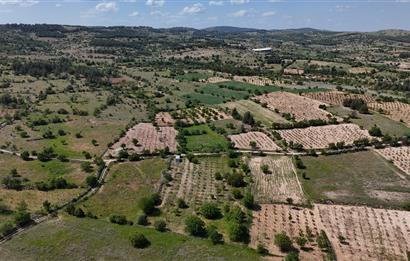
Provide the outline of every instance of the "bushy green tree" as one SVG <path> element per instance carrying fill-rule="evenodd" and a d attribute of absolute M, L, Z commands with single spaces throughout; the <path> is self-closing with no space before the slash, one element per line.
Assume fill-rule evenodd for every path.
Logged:
<path fill-rule="evenodd" d="M 131 245 L 136 248 L 145 248 L 149 246 L 150 244 L 150 242 L 143 234 L 139 233 L 134 233 L 130 238 Z"/>
<path fill-rule="evenodd" d="M 219 208 L 215 203 L 207 202 L 201 205 L 200 212 L 205 218 L 210 219 L 216 219 L 222 216 Z"/>
<path fill-rule="evenodd" d="M 206 234 L 205 224 L 203 220 L 196 216 L 190 216 L 186 218 L 185 223 L 185 231 L 189 234 L 193 236 L 204 237 Z"/>

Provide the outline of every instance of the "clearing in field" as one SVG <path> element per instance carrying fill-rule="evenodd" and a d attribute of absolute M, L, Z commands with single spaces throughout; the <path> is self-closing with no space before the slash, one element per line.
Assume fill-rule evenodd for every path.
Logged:
<path fill-rule="evenodd" d="M 377 152 L 386 159 L 391 162 L 400 169 L 407 174 L 410 175 L 410 147 L 404 146 L 400 147 L 392 147 L 381 149 L 374 150 Z"/>
<path fill-rule="evenodd" d="M 287 123 L 289 122 L 285 119 L 279 114 L 267 108 L 262 107 L 261 105 L 250 100 L 238 100 L 240 101 L 225 103 L 223 106 L 232 110 L 232 109 L 236 108 L 239 113 L 243 115 L 247 111 L 251 112 L 254 117 L 256 121 L 260 121 L 261 122 L 266 126 L 271 126 L 273 122 L 280 123 Z"/>
<path fill-rule="evenodd" d="M 65 202 L 85 191 L 84 185 L 86 177 L 92 173 L 88 174 L 81 170 L 80 163 L 68 162 L 62 162 L 57 160 L 53 160 L 46 162 L 41 162 L 36 160 L 26 161 L 17 156 L 5 154 L 0 154 L 0 180 L 6 177 L 10 177 L 13 169 L 17 170 L 17 179 L 21 181 L 24 188 L 20 190 L 8 189 L 0 184 L 0 200 L 12 209 L 23 200 L 27 203 L 29 211 L 37 211 L 42 209 L 42 203 L 46 200 L 54 204 L 60 204 Z M 77 185 L 79 188 L 62 189 L 58 189 L 47 191 L 41 191 L 37 189 L 35 184 L 38 182 L 47 182 L 56 178 L 64 178 L 68 183 Z"/>
<path fill-rule="evenodd" d="M 287 92 L 275 92 L 258 96 L 253 99 L 258 100 L 261 104 L 266 104 L 268 108 L 279 111 L 279 113 L 287 113 L 292 115 L 296 121 L 310 120 L 317 119 L 328 120 L 332 115 L 328 112 L 319 108 L 319 106 L 324 104 L 324 103 L 305 97 Z"/>
<path fill-rule="evenodd" d="M 199 131 L 204 133 L 198 135 L 194 135 L 186 136 L 186 140 L 187 142 L 186 146 L 187 150 L 191 151 L 200 152 L 217 152 L 226 151 L 229 146 L 229 141 L 223 136 L 210 129 L 208 125 L 203 124 L 201 125 L 197 125 L 186 128 L 186 130 L 192 132 Z"/>
<path fill-rule="evenodd" d="M 280 150 L 282 149 L 270 138 L 264 133 L 263 132 L 259 132 L 253 131 L 255 132 L 240 133 L 242 134 L 232 135 L 228 136 L 234 144 L 235 148 L 247 150 L 275 151 Z M 253 141 L 255 144 L 255 146 L 252 146 Z"/>
<path fill-rule="evenodd" d="M 297 244 L 293 243 L 293 246 L 299 249 L 300 260 L 310 260 L 308 261 L 324 260 L 325 255 L 317 245 L 316 240 L 317 233 L 320 232 L 320 227 L 319 220 L 315 214 L 314 211 L 306 208 L 300 208 L 287 205 L 271 204 L 264 204 L 260 205 L 261 209 L 253 212 L 253 217 L 252 226 L 250 231 L 251 241 L 250 246 L 256 248 L 258 244 L 263 244 L 269 251 L 272 256 L 269 256 L 268 259 L 277 260 L 282 260 L 286 253 L 281 252 L 279 248 L 274 243 L 274 235 L 284 232 L 294 241 L 298 237 L 302 235 L 311 239 L 307 243 L 304 250 L 300 249 Z"/>
<path fill-rule="evenodd" d="M 356 98 L 364 100 L 367 103 L 371 103 L 376 101 L 374 97 L 368 95 L 360 94 L 353 94 L 342 92 L 336 91 L 334 92 L 317 92 L 305 93 L 304 96 L 316 100 L 329 104 L 334 105 L 343 105 L 343 101 L 346 99 L 352 98 Z"/>
<path fill-rule="evenodd" d="M 97 257 L 101 260 L 122 260 L 129 261 L 140 260 L 144 261 L 163 260 L 188 260 L 197 261 L 206 260 L 210 258 L 231 261 L 260 260 L 260 256 L 254 251 L 239 245 L 224 244 L 214 245 L 208 241 L 171 232 L 163 233 L 150 228 L 135 225 L 133 226 L 113 224 L 101 219 L 81 218 L 63 215 L 56 219 L 51 220 L 38 225 L 0 246 L 1 259 L 8 260 L 93 260 Z M 150 247 L 142 250 L 132 247 L 129 238 L 137 232 L 143 233 L 151 243 Z"/>
<path fill-rule="evenodd" d="M 407 252 L 410 248 L 410 215 L 404 211 L 391 210 L 352 206 L 324 205 L 319 204 L 315 206 L 315 211 L 335 250 L 338 260 L 348 261 L 353 260 L 404 260 L 408 259 Z"/>
<path fill-rule="evenodd" d="M 405 123 L 406 125 L 410 127 L 410 104 L 403 103 L 401 102 L 396 101 L 394 102 L 389 102 L 371 103 L 367 105 L 373 110 L 378 111 L 380 111 L 379 110 L 383 112 L 390 118 L 397 121 L 401 121 Z"/>
<path fill-rule="evenodd" d="M 292 142 L 300 144 L 306 149 L 316 149 L 327 148 L 330 143 L 344 142 L 347 145 L 351 145 L 354 141 L 365 138 L 372 139 L 367 130 L 361 130 L 358 125 L 352 124 L 341 124 L 337 125 L 331 125 L 302 128 L 283 130 L 276 130 L 281 136 L 284 139 L 288 142 L 292 141 Z"/>
<path fill-rule="evenodd" d="M 404 202 L 410 198 L 410 177 L 392 164 L 377 154 L 371 151 L 361 151 L 363 152 L 349 153 L 335 155 L 312 157 L 301 157 L 306 169 L 299 172 L 306 172 L 306 178 L 300 179 L 305 193 L 312 200 L 318 202 L 326 202 L 330 201 L 342 204 L 363 204 L 377 206 L 399 207 Z"/>
<path fill-rule="evenodd" d="M 173 179 L 166 185 L 162 186 L 160 191 L 163 201 L 163 205 L 175 205 L 177 197 L 183 199 L 191 206 L 199 205 L 205 202 L 215 200 L 219 202 L 222 202 L 227 199 L 228 192 L 226 190 L 226 184 L 221 180 L 219 181 L 215 179 L 215 173 L 219 172 L 222 174 L 230 170 L 226 156 L 221 157 L 203 157 L 199 158 L 199 164 L 190 163 L 186 158 L 181 162 L 177 162 L 173 161 L 170 173 Z"/>
<path fill-rule="evenodd" d="M 150 195 L 158 190 L 161 173 L 166 167 L 166 161 L 161 158 L 152 158 L 136 162 L 128 162 L 116 164 L 110 167 L 106 181 L 100 191 L 82 204 L 85 210 L 89 211 L 100 218 L 108 217 L 109 215 L 114 213 L 126 216 L 130 220 L 135 220 L 139 213 L 138 200 L 142 197 Z"/>
<path fill-rule="evenodd" d="M 288 198 L 292 199 L 294 203 L 301 204 L 305 202 L 305 198 L 303 194 L 301 185 L 298 180 L 292 161 L 289 157 L 283 156 L 278 157 L 254 157 L 250 159 L 249 164 L 251 171 L 253 183 L 251 185 L 252 191 L 255 198 L 256 202 L 264 204 L 278 202 L 285 202 Z M 267 166 L 265 172 L 262 170 L 263 166 Z"/>
<path fill-rule="evenodd" d="M 164 149 L 168 147 L 170 152 L 175 152 L 177 148 L 176 137 L 177 131 L 172 127 L 155 127 L 150 123 L 139 123 L 127 131 L 126 135 L 122 138 L 110 148 L 110 153 L 115 156 L 122 148 L 123 144 L 125 144 L 125 148 L 140 153 L 147 151 L 151 153 Z"/>

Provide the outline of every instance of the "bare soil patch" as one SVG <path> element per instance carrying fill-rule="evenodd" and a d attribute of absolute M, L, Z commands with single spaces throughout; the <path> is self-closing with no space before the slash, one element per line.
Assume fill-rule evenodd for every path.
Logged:
<path fill-rule="evenodd" d="M 256 248 L 258 244 L 263 244 L 273 256 L 269 256 L 268 259 L 275 260 L 282 260 L 286 253 L 281 252 L 279 248 L 274 243 L 274 236 L 279 233 L 284 232 L 293 240 L 301 234 L 306 235 L 310 231 L 313 236 L 320 232 L 320 224 L 314 211 L 306 208 L 298 208 L 287 205 L 271 204 L 262 204 L 260 211 L 253 211 L 253 219 L 252 226 L 250 230 L 250 235 L 251 239 L 250 246 Z M 300 250 L 299 254 L 300 260 L 323 260 L 324 254 L 317 245 L 315 238 L 314 238 L 306 244 L 306 249 L 309 249 L 309 251 Z M 292 244 L 296 247 L 296 243 Z"/>
<path fill-rule="evenodd" d="M 279 111 L 279 113 L 288 113 L 292 115 L 296 121 L 310 120 L 317 119 L 328 120 L 332 115 L 328 112 L 319 108 L 320 105 L 324 104 L 324 103 L 305 97 L 290 93 L 286 92 L 275 92 L 271 93 L 265 94 L 253 98 L 257 100 L 262 104 L 266 104 L 268 108 Z"/>
<path fill-rule="evenodd" d="M 323 205 L 319 204 L 314 206 L 319 219 L 336 252 L 338 260 L 406 260 L 406 252 L 410 247 L 410 216 L 407 212 L 403 211 L 380 209 L 365 207 L 330 205 Z M 342 236 L 346 240 L 339 240 Z"/>
<path fill-rule="evenodd" d="M 110 148 L 110 153 L 115 156 L 122 148 L 122 144 L 125 144 L 125 148 L 140 153 L 144 151 L 155 152 L 159 150 L 165 149 L 167 146 L 171 152 L 175 152 L 177 148 L 177 144 L 175 139 L 177 132 L 173 127 L 155 127 L 150 123 L 139 123 L 127 131 L 126 135 L 122 138 Z M 135 139 L 139 142 L 135 145 L 133 141 Z"/>
<path fill-rule="evenodd" d="M 331 125 L 312 127 L 295 129 L 283 130 L 276 131 L 288 142 L 292 141 L 296 143 L 302 144 L 305 149 L 314 149 L 327 148 L 330 143 L 345 142 L 346 145 L 352 144 L 356 140 L 365 138 L 372 139 L 367 130 L 363 130 L 358 126 L 354 124 L 341 124 L 337 125 Z"/>
<path fill-rule="evenodd" d="M 261 86 L 266 86 L 273 85 L 274 83 L 272 80 L 264 77 L 252 76 L 234 76 L 232 80 L 237 81 L 251 84 Z"/>
<path fill-rule="evenodd" d="M 400 169 L 407 174 L 410 175 L 410 147 L 406 146 L 402 146 L 404 147 L 392 147 L 381 149 L 374 150 L 377 152 L 383 157 L 391 162 Z"/>
<path fill-rule="evenodd" d="M 251 150 L 252 148 L 250 144 L 253 140 L 256 144 L 256 145 L 255 149 L 265 151 L 274 151 L 281 150 L 281 148 L 270 138 L 264 133 L 262 132 L 258 132 L 254 131 L 256 132 L 250 132 L 233 135 L 228 136 L 234 144 L 235 148 L 242 149 Z"/>
<path fill-rule="evenodd" d="M 333 105 L 343 105 L 343 101 L 346 99 L 353 98 L 358 98 L 363 100 L 368 103 L 372 103 L 376 101 L 374 97 L 368 95 L 360 94 L 353 94 L 341 92 L 312 92 L 310 93 L 305 93 L 304 96 L 309 98 Z"/>
<path fill-rule="evenodd" d="M 175 123 L 175 121 L 170 114 L 171 113 L 165 112 L 158 112 L 155 117 L 155 121 L 157 125 L 162 127 L 171 126 Z"/>

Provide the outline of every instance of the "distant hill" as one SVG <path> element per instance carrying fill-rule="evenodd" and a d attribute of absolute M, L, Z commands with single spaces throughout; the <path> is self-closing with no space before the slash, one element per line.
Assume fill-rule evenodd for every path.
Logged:
<path fill-rule="evenodd" d="M 205 31 L 212 32 L 229 33 L 233 33 L 250 32 L 264 32 L 268 30 L 249 28 L 245 28 L 229 26 L 217 26 L 215 27 L 211 27 L 203 29 Z"/>

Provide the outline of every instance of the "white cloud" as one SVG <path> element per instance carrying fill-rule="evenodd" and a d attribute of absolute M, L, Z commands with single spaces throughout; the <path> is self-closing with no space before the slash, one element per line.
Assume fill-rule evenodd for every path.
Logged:
<path fill-rule="evenodd" d="M 137 11 L 135 11 L 130 14 L 128 15 L 131 17 L 135 17 L 139 15 L 139 12 Z"/>
<path fill-rule="evenodd" d="M 63 6 L 59 3 L 55 4 L 56 7 L 60 7 Z"/>
<path fill-rule="evenodd" d="M 189 6 L 185 6 L 181 12 L 180 14 L 182 15 L 189 14 L 194 14 L 202 12 L 204 9 L 203 5 L 200 3 L 196 3 L 194 4 Z"/>
<path fill-rule="evenodd" d="M 233 17 L 243 17 L 248 15 L 249 13 L 249 11 L 245 10 L 240 10 L 232 14 Z"/>
<path fill-rule="evenodd" d="M 154 16 L 165 16 L 167 15 L 160 11 L 153 11 L 149 13 L 151 14 L 149 15 Z"/>
<path fill-rule="evenodd" d="M 0 5 L 18 5 L 22 7 L 27 7 L 32 6 L 39 3 L 39 1 L 35 0 L 0 0 Z"/>
<path fill-rule="evenodd" d="M 114 12 L 118 10 L 117 6 L 115 2 L 102 2 L 104 3 L 100 3 L 95 6 L 96 11 L 101 12 Z"/>
<path fill-rule="evenodd" d="M 265 17 L 272 16 L 276 15 L 276 12 L 274 11 L 270 11 L 262 13 L 262 16 Z"/>
<path fill-rule="evenodd" d="M 230 3 L 233 4 L 243 4 L 248 3 L 251 1 L 249 0 L 230 0 Z"/>
<path fill-rule="evenodd" d="M 222 1 L 210 1 L 207 3 L 211 6 L 219 6 L 223 5 L 224 2 Z"/>
<path fill-rule="evenodd" d="M 268 0 L 268 2 L 273 3 L 283 2 L 283 0 Z"/>
<path fill-rule="evenodd" d="M 335 5 L 336 11 L 341 12 L 347 11 L 347 10 L 351 9 L 351 6 L 349 5 L 337 5 L 336 6 Z"/>
<path fill-rule="evenodd" d="M 165 0 L 147 0 L 146 3 L 146 5 L 152 6 L 161 7 L 165 4 Z"/>

